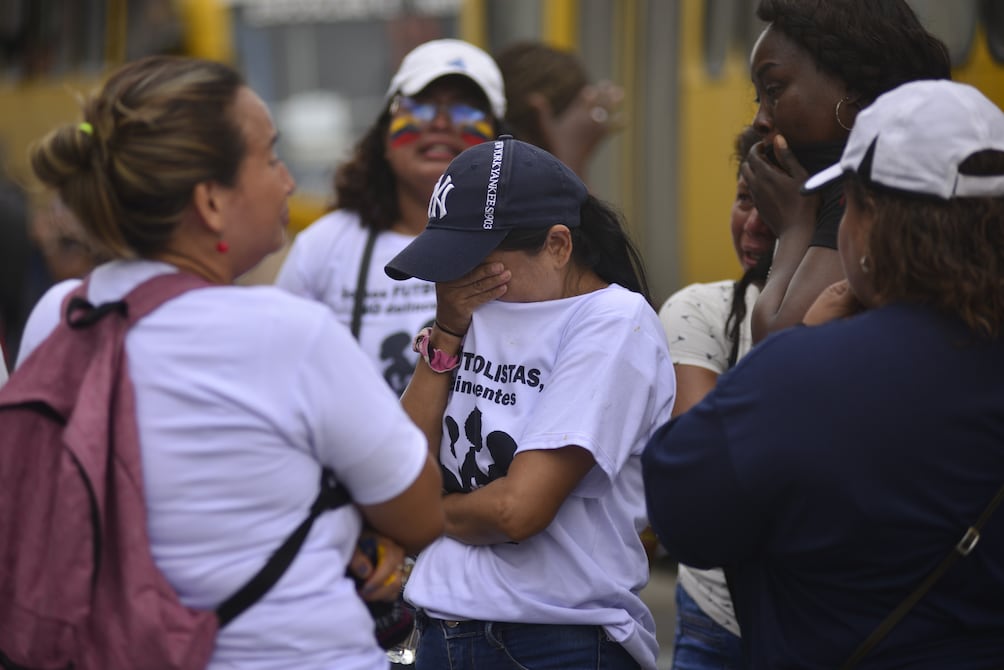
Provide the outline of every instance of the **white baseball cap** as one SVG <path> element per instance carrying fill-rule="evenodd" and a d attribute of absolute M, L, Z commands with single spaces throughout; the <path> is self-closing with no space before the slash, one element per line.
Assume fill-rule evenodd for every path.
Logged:
<path fill-rule="evenodd" d="M 803 187 L 803 192 L 814 192 L 847 172 L 856 173 L 868 182 L 905 192 L 934 196 L 946 200 L 958 197 L 1004 197 L 1004 175 L 986 176 L 960 174 L 958 166 L 973 154 L 985 150 L 1004 151 L 1004 112 L 973 86 L 946 80 L 924 80 L 906 83 L 880 96 L 857 116 L 840 161 L 808 179 Z M 871 153 L 870 166 L 864 164 Z"/>
<path fill-rule="evenodd" d="M 484 93 L 496 118 L 501 119 L 506 112 L 506 101 L 502 75 L 493 58 L 481 49 L 465 41 L 454 39 L 438 39 L 421 44 L 406 55 L 391 82 L 386 95 L 386 102 L 399 92 L 409 96 L 418 93 L 435 80 L 444 76 L 454 74 L 465 76 L 479 86 Z"/>

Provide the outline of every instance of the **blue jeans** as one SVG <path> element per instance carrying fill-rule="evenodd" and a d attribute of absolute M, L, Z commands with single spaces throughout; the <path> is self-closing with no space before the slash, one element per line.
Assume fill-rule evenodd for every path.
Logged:
<path fill-rule="evenodd" d="M 742 662 L 740 638 L 718 624 L 700 609 L 695 601 L 681 586 L 677 585 L 676 595 L 677 619 L 672 670 L 734 670 L 744 667 Z"/>
<path fill-rule="evenodd" d="M 601 626 L 526 624 L 477 621 L 447 621 L 432 619 L 421 613 L 417 620 L 421 634 L 416 657 L 415 670 L 637 670 L 639 666 L 620 644 L 608 639 Z"/>

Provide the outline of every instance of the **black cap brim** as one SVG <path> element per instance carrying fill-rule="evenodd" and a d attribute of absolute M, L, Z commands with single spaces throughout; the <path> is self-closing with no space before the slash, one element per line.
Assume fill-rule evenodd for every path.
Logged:
<path fill-rule="evenodd" d="M 467 274 L 481 263 L 501 242 L 507 234 L 508 229 L 482 230 L 461 230 L 437 228 L 427 228 L 385 266 L 385 273 L 394 280 L 402 280 L 414 277 L 433 282 L 453 281 Z"/>

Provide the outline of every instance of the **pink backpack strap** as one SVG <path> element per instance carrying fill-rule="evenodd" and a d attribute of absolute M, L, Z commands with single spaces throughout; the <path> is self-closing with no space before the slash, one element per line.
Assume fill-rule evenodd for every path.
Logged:
<path fill-rule="evenodd" d="M 166 302 L 189 290 L 211 286 L 210 282 L 198 276 L 182 272 L 159 275 L 150 279 L 136 287 L 125 297 L 125 301 L 128 306 L 128 316 L 130 326 Z"/>

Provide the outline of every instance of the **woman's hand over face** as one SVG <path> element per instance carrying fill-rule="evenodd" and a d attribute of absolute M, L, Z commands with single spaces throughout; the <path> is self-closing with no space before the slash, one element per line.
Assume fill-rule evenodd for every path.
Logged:
<path fill-rule="evenodd" d="M 760 217 L 778 238 L 793 225 L 814 225 L 820 197 L 802 195 L 800 190 L 809 175 L 792 153 L 783 136 L 778 135 L 772 146 L 759 142 L 753 146 L 741 168 L 742 175 L 746 182 Z"/>
<path fill-rule="evenodd" d="M 480 265 L 466 275 L 454 281 L 436 283 L 437 303 L 436 321 L 452 332 L 465 334 L 471 322 L 473 312 L 478 306 L 500 297 L 506 293 L 511 274 L 502 263 L 493 262 Z"/>

